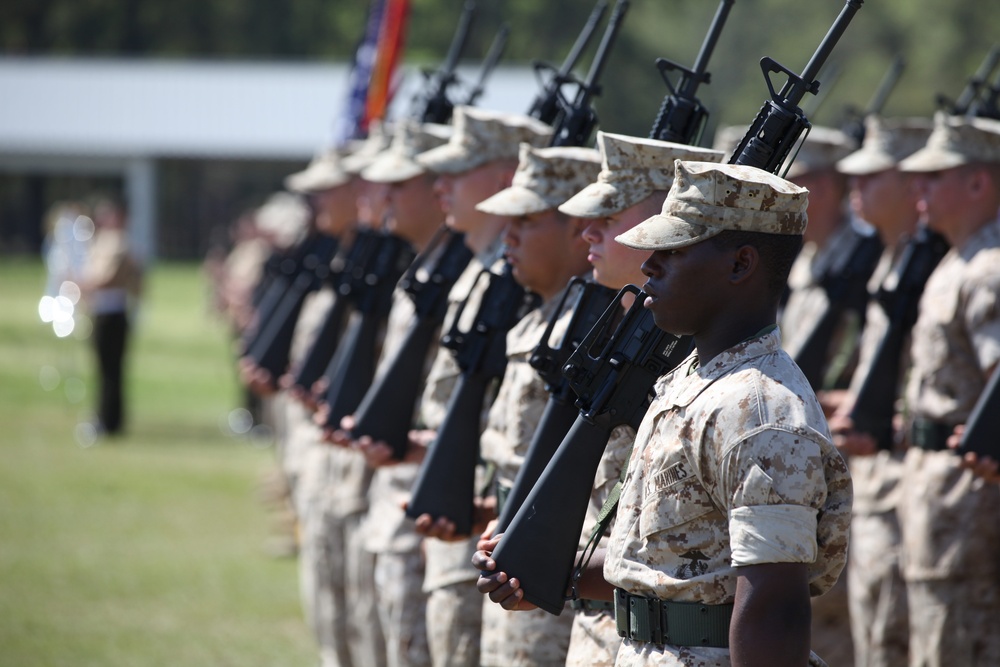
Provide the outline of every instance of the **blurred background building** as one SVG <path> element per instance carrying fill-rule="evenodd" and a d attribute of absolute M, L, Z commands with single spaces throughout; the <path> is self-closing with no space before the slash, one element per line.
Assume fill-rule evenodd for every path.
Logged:
<path fill-rule="evenodd" d="M 124 197 L 131 207 L 134 242 L 142 255 L 184 259 L 200 257 L 221 238 L 227 225 L 281 186 L 281 179 L 330 141 L 349 92 L 348 74 L 373 6 L 390 0 L 359 2 L 292 0 L 282 3 L 254 3 L 225 0 L 12 0 L 0 5 L 0 253 L 37 253 L 44 235 L 43 217 L 53 203 L 103 191 Z M 906 57 L 907 69 L 884 109 L 887 115 L 932 114 L 938 93 L 954 98 L 1000 36 L 1000 15 L 994 3 L 977 0 L 909 0 L 864 3 L 821 77 L 823 98 L 809 115 L 817 123 L 836 126 L 867 103 L 896 55 Z M 716 125 L 749 124 L 768 94 L 758 60 L 766 54 L 794 71 L 801 71 L 845 2 L 818 0 L 807 5 L 791 0 L 737 0 L 710 63 L 711 83 L 698 91 L 712 115 L 701 145 L 709 145 Z M 633 0 L 603 77 L 603 91 L 596 104 L 605 131 L 646 135 L 667 90 L 654 63 L 661 56 L 690 68 L 719 3 L 708 0 Z M 481 0 L 461 63 L 464 76 L 471 80 L 501 22 L 512 28 L 503 62 L 486 87 L 480 106 L 523 112 L 538 89 L 530 64 L 536 60 L 560 64 L 597 0 L 558 0 L 542 3 L 519 0 Z M 421 68 L 438 66 L 447 52 L 464 0 L 410 0 L 401 67 L 404 86 L 389 111 L 389 118 L 404 116 Z M 596 39 L 576 70 L 585 76 Z"/>

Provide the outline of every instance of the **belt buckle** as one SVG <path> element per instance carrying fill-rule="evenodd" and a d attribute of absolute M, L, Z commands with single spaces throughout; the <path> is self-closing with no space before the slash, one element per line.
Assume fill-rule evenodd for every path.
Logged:
<path fill-rule="evenodd" d="M 628 638 L 630 625 L 629 618 L 628 595 L 623 589 L 614 588 L 614 609 L 616 628 L 618 635 L 623 638 Z"/>

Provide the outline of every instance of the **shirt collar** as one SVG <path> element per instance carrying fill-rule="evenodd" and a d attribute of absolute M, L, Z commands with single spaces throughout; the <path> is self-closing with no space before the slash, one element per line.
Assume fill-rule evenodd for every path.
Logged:
<path fill-rule="evenodd" d="M 715 381 L 756 358 L 781 351 L 781 336 L 777 326 L 764 330 L 756 336 L 741 342 L 717 355 L 706 364 L 689 373 L 691 366 L 699 362 L 696 351 L 679 365 L 673 374 L 672 381 L 665 387 L 664 404 L 668 406 L 687 406 Z"/>

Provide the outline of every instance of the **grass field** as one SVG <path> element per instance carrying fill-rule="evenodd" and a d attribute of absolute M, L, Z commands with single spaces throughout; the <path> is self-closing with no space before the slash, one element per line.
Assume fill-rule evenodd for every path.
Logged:
<path fill-rule="evenodd" d="M 295 666 L 316 664 L 313 645 L 301 616 L 294 560 L 269 557 L 264 549 L 270 519 L 256 495 L 259 480 L 272 467 L 273 451 L 229 435 L 221 425 L 238 400 L 224 329 L 206 313 L 203 279 L 194 265 L 158 265 L 151 274 L 130 357 L 128 435 L 84 447 L 73 437 L 77 423 L 90 417 L 91 358 L 86 340 L 56 337 L 38 318 L 37 307 L 44 280 L 40 262 L 5 258 L 0 263 L 0 595 L 0 667 L 134 667 Z"/>

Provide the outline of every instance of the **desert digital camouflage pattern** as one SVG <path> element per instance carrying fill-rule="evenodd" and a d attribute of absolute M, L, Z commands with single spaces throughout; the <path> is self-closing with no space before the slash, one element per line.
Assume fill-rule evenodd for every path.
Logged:
<path fill-rule="evenodd" d="M 304 170 L 288 175 L 283 182 L 288 191 L 304 194 L 315 193 L 334 188 L 347 183 L 351 180 L 352 175 L 344 169 L 340 155 L 336 151 L 330 150 L 318 154 L 307 166 Z"/>
<path fill-rule="evenodd" d="M 519 163 L 510 186 L 476 205 L 478 210 L 497 216 L 521 216 L 556 208 L 596 179 L 600 168 L 600 155 L 596 149 L 573 147 L 560 147 L 538 148 L 522 143 L 520 147 Z"/>
<path fill-rule="evenodd" d="M 488 425 L 481 440 L 482 459 L 495 466 L 497 483 L 512 486 L 548 399 L 548 394 L 540 377 L 528 362 L 531 352 L 541 340 L 549 318 L 561 299 L 561 294 L 527 314 L 507 335 L 507 367 L 497 396 L 489 413 Z M 483 625 L 481 649 L 481 667 L 562 667 L 565 663 L 573 617 L 572 612 L 555 616 L 539 609 L 525 612 L 509 612 L 483 596 Z M 573 303 L 568 305 L 560 321 L 566 327 Z"/>
<path fill-rule="evenodd" d="M 618 213 L 644 200 L 656 191 L 666 191 L 670 189 L 674 176 L 674 163 L 676 159 L 720 162 L 724 156 L 721 152 L 680 144 L 630 136 L 607 133 L 599 131 L 597 135 L 597 143 L 602 159 L 602 168 L 595 180 L 559 207 L 560 211 L 570 216 L 586 218 L 604 217 Z"/>
<path fill-rule="evenodd" d="M 810 595 L 820 595 L 831 588 L 846 563 L 852 491 L 847 465 L 832 444 L 823 412 L 802 373 L 781 349 L 780 333 L 773 331 L 727 350 L 699 369 L 694 355 L 656 384 L 656 398 L 638 430 L 605 563 L 605 579 L 632 594 L 669 600 L 724 604 L 734 601 L 737 566 L 776 562 L 808 563 Z M 729 665 L 728 649 L 662 646 L 625 641 L 619 652 L 617 665 L 663 664 L 688 666 Z"/>
<path fill-rule="evenodd" d="M 918 172 L 929 172 L 938 171 L 974 162 L 1000 163 L 1000 121 L 983 118 L 972 118 L 949 116 L 939 111 L 935 116 L 934 127 L 925 147 L 901 162 L 900 167 L 903 171 Z"/>
<path fill-rule="evenodd" d="M 437 173 L 454 174 L 464 172 L 498 159 L 517 159 L 519 147 L 521 142 L 543 147 L 549 143 L 553 131 L 551 127 L 533 118 L 523 115 L 492 111 L 466 106 L 456 106 L 453 116 L 454 133 L 448 143 L 421 154 L 417 160 L 426 168 Z"/>
<path fill-rule="evenodd" d="M 923 147 L 926 143 L 934 123 L 928 118 L 893 118 L 885 119 L 871 114 L 865 120 L 865 139 L 860 149 L 837 162 L 836 167 L 839 172 L 848 175 L 866 175 L 873 174 L 896 167 L 901 161 Z"/>
<path fill-rule="evenodd" d="M 428 169 L 417 161 L 417 155 L 447 143 L 453 132 L 452 126 L 429 123 L 420 123 L 410 120 L 398 123 L 392 142 L 388 148 L 380 153 L 361 173 L 362 178 L 371 182 L 386 183 L 399 183 L 429 172 Z"/>
<path fill-rule="evenodd" d="M 684 162 L 679 160 L 674 163 L 675 178 L 659 215 L 655 215 L 617 237 L 616 241 L 630 247 L 643 250 L 678 248 L 694 244 L 728 230 L 737 230 L 786 235 L 802 234 L 806 226 L 807 190 L 767 172 L 753 167 L 705 162 Z"/>

